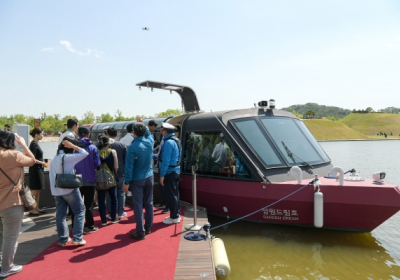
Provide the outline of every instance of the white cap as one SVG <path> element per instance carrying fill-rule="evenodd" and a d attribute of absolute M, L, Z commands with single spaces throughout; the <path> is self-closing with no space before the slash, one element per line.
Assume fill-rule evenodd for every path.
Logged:
<path fill-rule="evenodd" d="M 162 124 L 162 128 L 169 130 L 173 130 L 176 128 L 174 126 L 168 123 L 163 122 Z"/>
<path fill-rule="evenodd" d="M 223 138 L 224 136 L 224 134 L 222 133 L 220 133 L 219 137 Z"/>

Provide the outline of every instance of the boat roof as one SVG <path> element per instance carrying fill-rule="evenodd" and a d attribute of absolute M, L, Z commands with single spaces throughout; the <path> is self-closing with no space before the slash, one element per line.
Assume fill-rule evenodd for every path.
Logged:
<path fill-rule="evenodd" d="M 140 87 L 154 88 L 168 90 L 172 92 L 173 91 L 179 94 L 186 112 L 197 112 L 201 111 L 199 103 L 197 97 L 195 93 L 191 88 L 186 86 L 173 84 L 169 83 L 165 83 L 148 80 L 137 84 L 136 85 Z"/>
<path fill-rule="evenodd" d="M 276 109 L 266 110 L 262 107 L 257 107 L 253 108 L 241 109 L 210 112 L 197 114 L 193 114 L 189 115 L 185 122 L 189 125 L 190 123 L 190 130 L 196 130 L 197 128 L 207 126 L 210 130 L 214 126 L 217 128 L 221 127 L 219 121 L 221 121 L 226 125 L 228 125 L 228 121 L 233 119 L 237 119 L 249 117 L 260 117 L 264 116 L 271 117 L 287 117 L 297 119 L 297 117 L 292 113 L 282 110 Z M 173 122 L 174 118 L 169 121 Z"/>

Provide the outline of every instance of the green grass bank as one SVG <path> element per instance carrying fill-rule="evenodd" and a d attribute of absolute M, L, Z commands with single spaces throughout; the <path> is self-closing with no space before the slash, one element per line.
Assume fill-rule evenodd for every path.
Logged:
<path fill-rule="evenodd" d="M 400 114 L 375 113 L 363 114 L 353 114 L 353 113 L 338 121 L 333 121 L 326 119 L 310 119 L 303 121 L 317 140 L 340 140 L 363 139 L 385 139 L 384 136 L 377 136 L 377 132 L 386 132 L 388 136 L 388 139 L 399 138 L 400 130 Z M 392 131 L 393 136 L 389 136 Z"/>

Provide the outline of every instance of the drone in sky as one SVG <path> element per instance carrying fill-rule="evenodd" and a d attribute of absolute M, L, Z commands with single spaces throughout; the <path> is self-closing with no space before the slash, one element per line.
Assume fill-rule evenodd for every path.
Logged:
<path fill-rule="evenodd" d="M 149 31 L 150 28 L 146 27 L 142 27 L 142 30 L 147 31 Z"/>

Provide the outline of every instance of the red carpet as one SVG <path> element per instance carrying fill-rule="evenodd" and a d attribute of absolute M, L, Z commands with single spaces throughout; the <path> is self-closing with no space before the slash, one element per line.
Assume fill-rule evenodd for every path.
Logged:
<path fill-rule="evenodd" d="M 8 278 L 14 280 L 39 279 L 43 280 L 50 279 L 62 280 L 90 279 L 173 279 L 174 275 L 182 225 L 183 216 L 180 224 L 166 225 L 161 222 L 170 214 L 161 214 L 161 210 L 155 210 L 154 221 L 151 234 L 147 235 L 145 240 L 138 241 L 130 238 L 129 233 L 134 232 L 136 224 L 133 214 L 133 208 L 127 208 L 128 218 L 122 219 L 120 223 L 112 224 L 102 227 L 97 211 L 95 211 L 95 225 L 99 227 L 99 231 L 88 235 L 84 235 L 84 239 L 88 242 L 85 246 L 78 247 L 70 243 L 64 247 L 59 247 L 57 242 L 49 247 L 36 257 L 28 264 L 23 267 L 23 271 Z"/>

